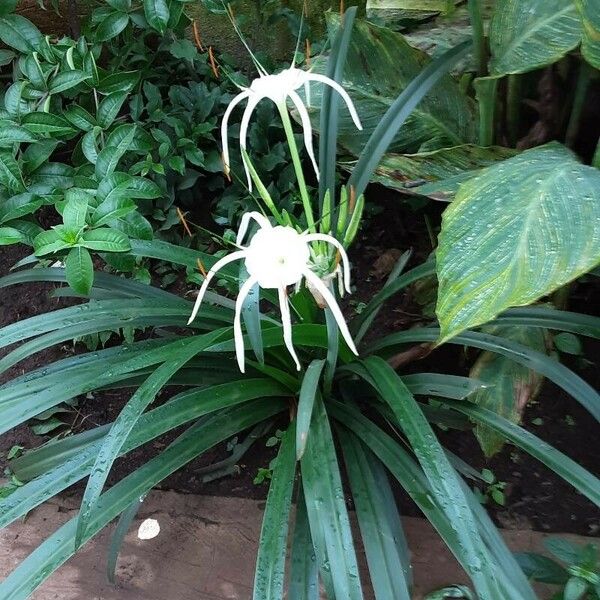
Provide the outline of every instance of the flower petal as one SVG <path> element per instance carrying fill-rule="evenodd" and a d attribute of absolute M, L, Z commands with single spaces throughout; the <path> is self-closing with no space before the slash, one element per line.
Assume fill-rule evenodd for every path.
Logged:
<path fill-rule="evenodd" d="M 261 228 L 272 228 L 271 224 L 267 218 L 262 214 L 256 211 L 252 211 L 243 214 L 240 225 L 236 239 L 236 245 L 240 247 L 246 234 L 249 224 L 251 218 L 257 222 Z"/>
<path fill-rule="evenodd" d="M 249 95 L 248 102 L 243 114 L 240 129 L 240 145 L 245 151 L 247 144 L 247 134 L 252 113 L 258 103 L 262 98 L 255 95 Z M 247 179 L 249 191 L 252 191 L 252 181 L 249 168 L 243 154 L 242 158 Z"/>
<path fill-rule="evenodd" d="M 222 268 L 233 261 L 244 258 L 246 251 L 240 250 L 226 256 L 217 261 L 209 270 L 201 287 L 194 305 L 192 313 L 188 321 L 188 325 L 194 320 L 197 315 L 199 309 L 203 298 L 210 282 L 216 273 Z"/>
<path fill-rule="evenodd" d="M 317 179 L 319 181 L 319 171 L 314 152 L 313 145 L 312 126 L 308 112 L 299 95 L 291 89 L 288 94 L 289 98 L 291 99 L 297 110 L 301 119 L 303 130 L 305 147 L 313 165 Z"/>
<path fill-rule="evenodd" d="M 238 296 L 237 295 L 234 322 L 234 337 L 236 357 L 240 371 L 245 374 L 245 363 L 243 334 L 241 327 L 241 313 L 244 301 L 252 288 L 257 282 L 256 278 L 250 277 L 244 283 L 241 287 Z"/>
<path fill-rule="evenodd" d="M 307 242 L 316 241 L 324 241 L 333 245 L 337 248 L 340 253 L 342 265 L 343 265 L 344 279 L 344 286 L 347 292 L 351 293 L 350 284 L 350 268 L 348 256 L 342 244 L 337 239 L 330 235 L 317 233 L 312 234 L 304 234 L 303 237 Z"/>
<path fill-rule="evenodd" d="M 292 328 L 290 311 L 288 301 L 287 291 L 285 287 L 280 287 L 278 290 L 279 301 L 282 320 L 284 342 L 289 352 L 296 364 L 297 371 L 300 371 L 301 367 L 296 353 L 293 346 L 292 335 Z"/>
<path fill-rule="evenodd" d="M 353 120 L 356 126 L 359 130 L 362 130 L 362 125 L 352 100 L 348 94 L 342 86 L 332 79 L 326 76 L 320 74 L 305 72 L 305 77 L 307 81 L 316 81 L 330 86 L 340 94 L 344 100 L 347 106 Z"/>
<path fill-rule="evenodd" d="M 309 284 L 319 292 L 327 304 L 333 315 L 338 325 L 340 331 L 350 349 L 354 354 L 358 355 L 358 352 L 353 341 L 342 313 L 333 295 L 327 287 L 316 274 L 309 269 L 305 269 L 304 275 Z"/>
<path fill-rule="evenodd" d="M 225 173 L 228 174 L 230 166 L 227 130 L 228 130 L 228 120 L 234 108 L 243 100 L 249 97 L 250 93 L 247 89 L 235 96 L 229 104 L 224 114 L 221 125 L 221 135 L 223 158 Z"/>

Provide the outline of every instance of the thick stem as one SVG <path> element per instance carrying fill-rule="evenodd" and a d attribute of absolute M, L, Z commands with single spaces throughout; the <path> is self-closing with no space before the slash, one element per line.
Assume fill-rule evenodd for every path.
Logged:
<path fill-rule="evenodd" d="M 596 168 L 600 169 L 600 140 L 599 138 L 598 142 L 594 156 L 592 160 L 592 166 L 596 167 Z"/>
<path fill-rule="evenodd" d="M 583 60 L 580 65 L 575 92 L 573 103 L 565 138 L 565 143 L 568 147 L 572 148 L 576 140 L 580 127 L 581 116 L 584 108 L 585 102 L 591 79 L 592 73 L 591 67 Z"/>
<path fill-rule="evenodd" d="M 522 76 L 518 75 L 508 75 L 507 106 L 507 126 L 509 142 L 511 146 L 515 147 L 518 141 L 520 126 L 520 111 L 522 88 Z"/>
<path fill-rule="evenodd" d="M 291 123 L 286 104 L 278 105 L 279 111 L 282 121 L 294 167 L 300 191 L 301 198 L 309 230 L 312 234 L 316 232 L 314 217 L 310 200 L 305 180 L 298 149 L 295 139 Z"/>
<path fill-rule="evenodd" d="M 473 31 L 473 35 L 474 51 L 476 62 L 478 76 L 483 78 L 487 73 L 487 66 L 486 45 L 484 33 L 483 21 L 481 7 L 481 0 L 468 0 L 468 5 L 471 24 Z"/>
<path fill-rule="evenodd" d="M 475 79 L 474 84 L 479 107 L 480 124 L 479 129 L 479 144 L 482 146 L 491 146 L 494 142 L 495 115 L 498 82 L 498 78 L 490 77 L 480 78 Z"/>

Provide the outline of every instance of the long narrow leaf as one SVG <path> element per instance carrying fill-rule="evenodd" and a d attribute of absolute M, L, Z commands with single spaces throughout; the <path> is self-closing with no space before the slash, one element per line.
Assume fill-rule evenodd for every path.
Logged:
<path fill-rule="evenodd" d="M 382 288 L 370 301 L 357 317 L 351 321 L 350 329 L 353 334 L 359 333 L 364 327 L 370 317 L 379 310 L 382 304 L 388 299 L 409 285 L 420 279 L 435 275 L 435 262 L 427 262 L 415 268 L 400 276 L 394 281 Z"/>
<path fill-rule="evenodd" d="M 300 389 L 297 416 L 296 437 L 296 456 L 297 460 L 301 459 L 305 451 L 311 420 L 317 390 L 321 374 L 325 364 L 325 360 L 313 360 L 307 369 Z"/>
<path fill-rule="evenodd" d="M 84 542 L 94 536 L 107 524 L 129 506 L 134 499 L 141 496 L 166 477 L 208 449 L 238 432 L 274 415 L 280 410 L 280 406 L 258 400 L 251 406 L 238 407 L 221 413 L 189 429 L 157 457 L 149 461 L 139 469 L 119 482 L 102 495 L 90 522 Z M 0 596 L 5 600 L 25 600 L 34 590 L 75 552 L 75 537 L 77 526 L 77 518 L 73 518 L 61 527 L 32 552 L 0 585 Z"/>
<path fill-rule="evenodd" d="M 83 539 L 92 514 L 100 496 L 110 470 L 122 447 L 143 411 L 155 399 L 157 394 L 173 375 L 186 363 L 215 340 L 221 336 L 221 330 L 212 333 L 194 337 L 189 345 L 181 349 L 155 370 L 127 403 L 120 413 L 103 442 L 100 448 L 83 496 L 79 517 L 75 544 L 79 546 Z"/>
<path fill-rule="evenodd" d="M 403 382 L 413 395 L 421 395 L 457 399 L 464 399 L 479 390 L 487 387 L 486 383 L 476 379 L 465 377 L 445 374 L 433 373 L 417 373 L 419 374 L 406 375 L 401 377 Z"/>
<path fill-rule="evenodd" d="M 411 570 L 408 548 L 391 488 L 386 474 L 377 458 L 363 446 L 360 440 L 343 428 L 339 428 L 339 435 L 363 542 L 376 599 L 411 600 L 409 589 L 411 584 Z"/>
<path fill-rule="evenodd" d="M 329 191 L 331 202 L 331 210 L 334 211 L 337 144 L 339 117 L 339 95 L 328 86 L 324 86 L 322 97 L 320 117 L 319 162 L 320 177 L 319 184 L 319 201 L 322 209 L 325 193 Z M 350 42 L 353 24 L 356 16 L 356 7 L 349 7 L 344 14 L 340 27 L 333 42 L 327 65 L 326 75 L 338 83 L 342 83 L 343 74 Z"/>
<path fill-rule="evenodd" d="M 295 452 L 295 426 L 292 422 L 282 439 L 278 455 L 273 469 L 273 473 L 263 517 L 255 575 L 253 596 L 254 600 L 280 600 L 284 594 L 284 576 L 289 516 L 296 469 Z"/>
<path fill-rule="evenodd" d="M 142 329 L 152 327 L 185 326 L 189 315 L 186 310 L 165 307 L 140 316 L 127 316 L 121 317 L 113 315 L 101 317 L 72 325 L 64 326 L 59 329 L 25 343 L 5 356 L 0 362 L 0 374 L 22 360 L 34 354 L 63 342 L 79 338 L 83 336 L 106 331 L 117 331 L 121 328 L 130 327 Z M 203 327 L 199 321 L 194 328 Z"/>
<path fill-rule="evenodd" d="M 467 41 L 451 49 L 427 65 L 419 75 L 407 86 L 390 107 L 378 124 L 361 153 L 358 161 L 353 170 L 348 182 L 348 187 L 354 187 L 356 197 L 362 195 L 388 147 L 396 135 L 398 131 L 415 108 L 429 91 L 471 48 L 471 42 Z"/>
<path fill-rule="evenodd" d="M 123 512 L 119 518 L 117 525 L 111 537 L 107 558 L 107 577 L 110 583 L 115 583 L 115 574 L 116 566 L 121 547 L 125 537 L 143 501 L 143 498 L 136 498 Z"/>
<path fill-rule="evenodd" d="M 0 329 L 0 348 L 60 329 L 66 326 L 72 326 L 102 318 L 127 319 L 139 318 L 146 315 L 150 316 L 159 315 L 161 310 L 166 315 L 177 315 L 189 318 L 190 308 L 189 303 L 168 303 L 163 300 L 149 299 L 131 299 L 123 299 L 101 300 L 69 307 L 45 313 L 6 326 Z M 207 305 L 200 308 L 198 321 L 230 323 L 232 319 L 231 313 L 225 309 Z"/>
<path fill-rule="evenodd" d="M 463 345 L 491 351 L 507 357 L 545 376 L 570 394 L 588 410 L 596 419 L 600 421 L 600 396 L 593 388 L 577 375 L 566 367 L 546 355 L 513 341 L 500 337 L 478 332 L 465 332 L 450 339 L 445 343 Z M 383 338 L 371 346 L 370 352 L 388 351 L 394 347 L 407 343 L 420 342 L 436 342 L 439 338 L 440 332 L 439 328 L 427 327 L 397 333 Z"/>
<path fill-rule="evenodd" d="M 95 439 L 91 435 L 78 434 L 76 444 L 65 439 L 24 454 L 20 469 L 16 460 L 14 467 L 25 480 L 32 476 L 36 478 L 15 490 L 12 494 L 0 500 L 0 527 L 4 527 L 89 474 L 93 465 L 103 438 L 109 430 L 108 426 L 102 430 L 102 436 Z M 163 405 L 141 416 L 122 449 L 123 454 L 142 445 L 166 432 L 207 414 L 258 399 L 267 404 L 278 404 L 282 410 L 284 406 L 272 398 L 285 395 L 287 391 L 275 382 L 263 379 L 246 379 L 242 381 L 228 383 L 201 390 L 191 390 L 182 393 Z"/>
<path fill-rule="evenodd" d="M 460 403 L 452 402 L 447 404 L 453 409 L 466 415 L 478 423 L 484 424 L 536 458 L 555 472 L 598 506 L 600 506 L 600 480 L 575 462 L 552 446 L 526 430 L 488 409 L 469 403 Z"/>
<path fill-rule="evenodd" d="M 360 326 L 356 331 L 354 338 L 356 344 L 358 346 L 369 329 L 382 307 L 382 303 L 370 309 Z M 412 250 L 407 250 L 399 258 L 384 285 L 383 289 L 387 288 L 393 284 L 401 275 L 412 254 Z"/>
<path fill-rule="evenodd" d="M 489 553 L 477 530 L 472 512 L 460 487 L 459 478 L 447 458 L 433 431 L 412 395 L 392 368 L 382 358 L 370 357 L 364 361 L 364 365 L 371 374 L 382 397 L 392 408 L 426 475 L 437 503 L 454 525 L 457 536 L 467 558 L 466 569 L 482 598 L 502 600 L 501 590 L 494 572 L 482 568 L 491 561 Z"/>
<path fill-rule="evenodd" d="M 153 297 L 180 304 L 185 303 L 183 299 L 171 293 L 156 287 L 144 284 L 131 279 L 127 279 L 106 273 L 96 272 L 94 279 L 94 287 L 115 291 L 123 296 L 142 298 Z M 0 278 L 0 288 L 22 283 L 37 282 L 44 282 L 67 283 L 64 269 L 55 267 L 48 268 L 38 268 L 15 272 Z"/>
<path fill-rule="evenodd" d="M 564 331 L 589 337 L 600 339 L 600 317 L 542 307 L 532 306 L 534 307 L 515 308 L 507 310 L 498 317 L 491 323 L 501 325 L 519 325 Z"/>
<path fill-rule="evenodd" d="M 333 417 L 342 423 L 367 445 L 401 484 L 444 540 L 449 549 L 464 568 L 468 569 L 468 556 L 457 535 L 456 524 L 451 521 L 436 501 L 429 483 L 423 472 L 406 450 L 357 410 L 338 402 L 329 402 L 328 407 Z M 532 592 L 524 595 L 515 589 L 508 575 L 502 573 L 502 564 L 491 561 L 484 566 L 488 571 L 497 573 L 499 582 L 504 588 L 503 600 L 530 600 L 535 597 Z"/>
<path fill-rule="evenodd" d="M 319 563 L 319 569 L 329 596 L 333 598 L 342 598 L 349 600 L 363 600 L 358 568 L 342 486 L 332 435 L 327 415 L 322 401 L 318 398 L 315 403 L 310 431 L 305 453 L 301 462 L 305 498 L 312 537 Z"/>
<path fill-rule="evenodd" d="M 302 488 L 301 486 L 298 495 L 290 564 L 290 577 L 288 589 L 288 600 L 318 600 L 319 596 L 318 575 L 318 568 L 310 531 L 306 506 Z"/>

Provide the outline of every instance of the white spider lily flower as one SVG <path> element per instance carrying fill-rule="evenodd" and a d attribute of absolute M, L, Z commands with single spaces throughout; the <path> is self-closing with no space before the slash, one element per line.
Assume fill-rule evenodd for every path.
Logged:
<path fill-rule="evenodd" d="M 242 117 L 240 132 L 240 146 L 246 151 L 247 134 L 251 116 L 258 103 L 265 98 L 271 99 L 280 110 L 287 110 L 287 99 L 289 98 L 298 112 L 302 123 L 305 147 L 313 165 L 318 180 L 319 171 L 314 152 L 312 136 L 312 127 L 308 111 L 297 91 L 302 86 L 308 87 L 309 82 L 318 82 L 328 85 L 341 95 L 347 106 L 353 120 L 358 129 L 362 131 L 362 125 L 351 98 L 341 85 L 334 80 L 323 75 L 301 70 L 293 66 L 276 74 L 269 74 L 259 69 L 261 75 L 252 81 L 250 87 L 244 89 L 232 99 L 225 112 L 221 126 L 221 132 L 224 168 L 227 175 L 230 169 L 230 161 L 228 141 L 228 122 L 234 107 L 247 98 L 247 104 Z M 252 188 L 252 182 L 248 166 L 244 157 L 244 166 L 250 191 Z"/>
<path fill-rule="evenodd" d="M 237 238 L 237 244 L 241 249 L 221 258 L 210 268 L 200 289 L 188 324 L 192 322 L 196 316 L 209 285 L 216 273 L 226 265 L 239 259 L 244 259 L 248 278 L 241 287 L 235 304 L 234 334 L 236 357 L 241 372 L 245 372 L 244 357 L 244 346 L 241 322 L 241 314 L 244 301 L 250 291 L 256 284 L 265 289 L 277 289 L 282 319 L 284 342 L 299 371 L 300 364 L 292 343 L 292 327 L 287 288 L 293 285 L 297 286 L 304 279 L 311 290 L 316 291 L 330 309 L 347 344 L 354 354 L 358 354 L 344 318 L 334 296 L 322 279 L 310 269 L 310 242 L 321 241 L 333 244 L 340 254 L 343 274 L 342 279 L 346 291 L 350 293 L 350 269 L 347 255 L 341 243 L 330 235 L 315 233 L 298 233 L 292 226 L 272 226 L 266 217 L 256 212 L 250 212 L 243 215 Z M 259 228 L 247 246 L 241 246 L 251 218 L 258 222 Z"/>

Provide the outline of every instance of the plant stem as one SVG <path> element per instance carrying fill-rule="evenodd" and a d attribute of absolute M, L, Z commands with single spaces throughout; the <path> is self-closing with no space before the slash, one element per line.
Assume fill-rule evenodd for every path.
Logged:
<path fill-rule="evenodd" d="M 583 60 L 580 65 L 572 108 L 565 137 L 565 143 L 568 147 L 572 148 L 579 132 L 581 117 L 590 83 L 592 74 L 592 68 Z"/>
<path fill-rule="evenodd" d="M 468 5 L 471 25 L 473 30 L 474 51 L 476 62 L 478 76 L 482 77 L 487 74 L 487 68 L 486 45 L 484 33 L 483 21 L 481 7 L 481 0 L 468 0 Z"/>
<path fill-rule="evenodd" d="M 316 232 L 314 217 L 301 163 L 299 154 L 287 108 L 284 103 L 280 106 L 278 106 L 294 167 L 298 183 L 300 189 L 300 193 L 309 231 L 312 233 Z"/>
<path fill-rule="evenodd" d="M 518 140 L 520 125 L 520 110 L 522 87 L 522 80 L 521 75 L 508 75 L 507 106 L 507 126 L 509 142 L 511 146 L 515 147 Z"/>
<path fill-rule="evenodd" d="M 474 80 L 474 85 L 479 106 L 479 115 L 480 119 L 479 132 L 479 144 L 482 146 L 491 146 L 494 142 L 495 116 L 497 90 L 499 78 L 493 77 L 487 77 L 485 78 L 478 78 Z"/>
<path fill-rule="evenodd" d="M 600 169 L 600 138 L 599 138 L 595 153 L 591 164 L 595 167 L 599 169 Z"/>

